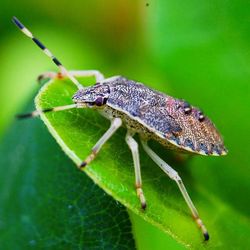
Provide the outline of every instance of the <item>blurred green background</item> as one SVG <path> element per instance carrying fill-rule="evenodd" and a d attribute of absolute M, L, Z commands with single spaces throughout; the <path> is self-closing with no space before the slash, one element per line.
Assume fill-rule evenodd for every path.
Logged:
<path fill-rule="evenodd" d="M 0 8 L 0 139 L 13 122 L 14 114 L 23 110 L 28 101 L 38 89 L 36 78 L 40 73 L 50 70 L 55 72 L 56 68 L 50 61 L 31 41 L 23 36 L 11 22 L 11 17 L 15 15 L 56 55 L 68 69 L 98 69 L 106 76 L 123 75 L 147 84 L 176 97 L 187 99 L 194 105 L 199 106 L 214 122 L 224 136 L 229 155 L 221 159 L 205 159 L 197 160 L 189 172 L 199 173 L 197 181 L 207 180 L 203 188 L 214 195 L 239 212 L 249 224 L 250 189 L 249 180 L 249 153 L 250 61 L 250 36 L 249 1 L 201 1 L 157 0 L 153 1 L 113 0 L 57 1 L 1 1 Z M 131 213 L 132 222 L 135 232 L 137 244 L 140 249 L 151 249 L 152 240 L 155 249 L 163 249 L 168 244 L 177 249 L 181 246 Z M 142 235 L 150 235 L 150 240 L 146 237 L 142 240 Z"/>

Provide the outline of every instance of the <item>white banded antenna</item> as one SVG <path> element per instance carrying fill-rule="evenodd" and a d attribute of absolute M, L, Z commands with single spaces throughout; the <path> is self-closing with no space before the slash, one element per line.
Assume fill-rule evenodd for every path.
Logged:
<path fill-rule="evenodd" d="M 69 73 L 69 72 L 61 63 L 46 47 L 36 38 L 33 35 L 16 17 L 13 17 L 12 20 L 17 27 L 27 36 L 32 39 L 35 44 L 41 49 L 42 49 L 45 54 L 58 66 L 62 74 L 67 76 L 77 87 L 79 89 L 83 89 L 83 86 L 78 82 L 76 78 Z"/>

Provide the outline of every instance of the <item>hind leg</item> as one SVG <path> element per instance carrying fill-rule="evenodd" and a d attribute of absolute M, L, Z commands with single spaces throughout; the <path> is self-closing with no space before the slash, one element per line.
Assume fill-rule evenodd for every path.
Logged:
<path fill-rule="evenodd" d="M 189 195 L 188 194 L 186 189 L 181 179 L 176 171 L 172 168 L 165 162 L 148 146 L 146 142 L 142 140 L 142 145 L 145 151 L 156 164 L 173 180 L 176 182 L 191 212 L 198 226 L 201 230 L 204 236 L 205 240 L 209 240 L 209 235 L 207 230 L 205 226 L 200 218 L 198 213 Z"/>

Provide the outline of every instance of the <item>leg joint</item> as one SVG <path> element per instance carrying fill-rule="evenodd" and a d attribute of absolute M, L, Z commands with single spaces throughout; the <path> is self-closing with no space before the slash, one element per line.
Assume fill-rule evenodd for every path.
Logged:
<path fill-rule="evenodd" d="M 142 187 L 141 182 L 135 184 L 136 189 L 140 189 Z"/>
<path fill-rule="evenodd" d="M 138 151 L 138 145 L 136 141 L 132 139 L 128 139 L 127 141 L 126 139 L 128 146 L 129 144 L 130 149 L 135 152 L 136 151 Z"/>
<path fill-rule="evenodd" d="M 119 118 L 115 118 L 112 122 L 112 126 L 115 128 L 119 128 L 122 124 L 122 120 Z"/>
<path fill-rule="evenodd" d="M 182 181 L 178 173 L 179 172 L 177 172 L 173 170 L 173 172 L 172 170 L 169 174 L 169 177 L 175 181 L 179 182 L 183 182 Z"/>
<path fill-rule="evenodd" d="M 128 145 L 132 152 L 137 152 L 138 150 L 138 144 L 135 139 L 134 140 L 130 134 L 127 134 L 125 139 L 127 144 L 128 144 Z"/>

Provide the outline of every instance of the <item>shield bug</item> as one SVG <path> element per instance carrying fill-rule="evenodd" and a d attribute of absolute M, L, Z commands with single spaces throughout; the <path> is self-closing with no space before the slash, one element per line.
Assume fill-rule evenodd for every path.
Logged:
<path fill-rule="evenodd" d="M 204 235 L 205 240 L 209 239 L 208 231 L 201 220 L 195 207 L 189 196 L 183 183 L 178 173 L 157 155 L 146 143 L 150 140 L 156 140 L 165 147 L 173 150 L 193 154 L 221 156 L 227 153 L 221 136 L 211 121 L 197 108 L 182 100 L 174 98 L 165 94 L 147 87 L 141 83 L 139 83 L 121 76 L 116 76 L 105 79 L 98 70 L 68 71 L 60 62 L 17 18 L 13 17 L 13 21 L 16 25 L 24 34 L 32 39 L 35 43 L 59 68 L 59 73 L 48 72 L 40 76 L 39 79 L 48 78 L 60 78 L 67 77 L 77 86 L 78 90 L 72 98 L 73 103 L 65 106 L 53 107 L 42 110 L 36 110 L 27 114 L 18 115 L 19 118 L 23 118 L 39 116 L 42 113 L 60 111 L 75 108 L 91 108 L 96 110 L 102 115 L 111 121 L 110 127 L 94 146 L 89 156 L 77 166 L 82 171 L 97 155 L 101 148 L 122 125 L 127 128 L 126 142 L 131 151 L 134 163 L 136 191 L 143 209 L 146 209 L 146 200 L 143 193 L 139 158 L 138 145 L 133 136 L 138 133 L 143 148 L 149 156 L 170 178 L 176 182 L 196 222 Z M 76 76 L 91 76 L 92 74 L 96 79 L 96 84 L 89 87 L 84 87 L 77 81 Z"/>

